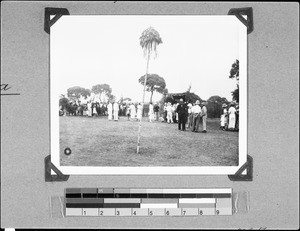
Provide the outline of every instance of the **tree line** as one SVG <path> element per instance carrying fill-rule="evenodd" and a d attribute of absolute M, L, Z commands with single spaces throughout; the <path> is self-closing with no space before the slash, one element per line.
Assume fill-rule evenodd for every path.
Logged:
<path fill-rule="evenodd" d="M 109 84 L 103 83 L 105 84 L 100 84 L 94 85 L 91 89 L 87 89 L 79 86 L 70 87 L 67 91 L 67 98 L 63 95 L 60 100 L 60 105 L 68 106 L 69 100 L 73 100 L 77 101 L 82 98 L 87 99 L 93 93 L 99 96 L 101 102 L 114 101 L 117 99 L 112 93 L 112 89 Z M 168 90 L 166 87 L 166 83 L 165 79 L 157 74 L 147 74 L 147 79 L 145 74 L 138 79 L 139 84 L 145 85 L 145 91 L 150 92 L 150 103 L 152 103 L 153 93 L 157 92 L 163 95 L 160 101 L 161 105 L 165 102 L 171 102 L 172 104 L 176 101 L 170 96 L 168 96 Z M 207 101 L 207 106 L 208 114 L 210 118 L 219 118 L 221 114 L 222 103 L 228 104 L 230 103 L 225 97 L 215 96 L 211 96 Z M 237 80 L 237 87 L 232 93 L 232 100 L 238 103 L 239 101 L 239 60 L 236 60 L 232 65 L 230 72 L 229 78 Z M 196 102 L 196 100 L 203 101 L 198 95 L 190 91 L 191 86 L 184 94 L 186 102 Z M 131 101 L 131 98 L 122 98 L 118 100 L 121 104 L 125 101 Z M 145 82 L 145 77 L 146 79 L 146 85 Z"/>
<path fill-rule="evenodd" d="M 102 101 L 113 100 L 115 99 L 115 97 L 112 93 L 112 89 L 109 84 L 98 84 L 93 86 L 92 87 L 91 89 L 87 89 L 79 86 L 75 86 L 67 89 L 67 97 L 72 100 L 78 100 L 82 98 L 87 99 L 90 95 L 91 97 L 91 93 L 94 93 L 95 95 L 99 95 L 100 99 L 105 99 Z"/>

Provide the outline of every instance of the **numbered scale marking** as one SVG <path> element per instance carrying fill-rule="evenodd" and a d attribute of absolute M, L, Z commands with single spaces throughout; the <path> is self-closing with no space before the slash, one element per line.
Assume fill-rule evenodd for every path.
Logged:
<path fill-rule="evenodd" d="M 232 215 L 232 188 L 202 189 L 149 189 L 101 188 L 67 188 L 65 191 L 65 215 L 68 216 L 151 216 L 193 216 L 218 215 Z"/>

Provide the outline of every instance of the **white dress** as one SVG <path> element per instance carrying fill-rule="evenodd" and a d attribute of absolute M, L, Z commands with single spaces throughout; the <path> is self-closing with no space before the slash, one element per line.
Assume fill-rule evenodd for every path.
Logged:
<path fill-rule="evenodd" d="M 174 108 L 170 105 L 168 105 L 166 109 L 167 111 L 167 122 L 169 123 L 173 123 L 172 115 L 173 109 Z"/>
<path fill-rule="evenodd" d="M 114 103 L 113 107 L 114 113 L 113 111 L 114 116 L 114 120 L 117 121 L 118 119 L 119 104 L 118 103 Z"/>
<path fill-rule="evenodd" d="M 227 112 L 227 109 L 225 108 L 224 107 L 223 112 L 221 116 L 221 126 L 224 127 L 225 127 L 225 126 L 227 122 L 226 116 Z"/>
<path fill-rule="evenodd" d="M 137 108 L 137 119 L 140 120 L 141 120 L 142 116 L 142 105 L 138 105 Z"/>
<path fill-rule="evenodd" d="M 228 127 L 229 129 L 233 129 L 235 128 L 236 118 L 236 114 L 235 116 L 236 110 L 234 107 L 230 107 L 228 111 L 229 117 L 229 123 Z"/>
<path fill-rule="evenodd" d="M 154 121 L 154 108 L 152 104 L 150 104 L 149 107 L 149 120 L 151 123 L 153 119 Z"/>
<path fill-rule="evenodd" d="M 87 106 L 88 112 L 88 116 L 92 116 L 92 110 L 91 105 L 92 107 L 91 103 L 88 103 Z"/>
<path fill-rule="evenodd" d="M 93 114 L 97 114 L 96 107 L 93 107 Z"/>
<path fill-rule="evenodd" d="M 111 103 L 110 102 L 107 106 L 108 114 L 108 120 L 112 120 L 112 117 L 113 107 Z"/>
<path fill-rule="evenodd" d="M 136 115 L 136 109 L 134 105 L 132 104 L 130 107 L 130 111 L 131 119 L 135 119 Z"/>

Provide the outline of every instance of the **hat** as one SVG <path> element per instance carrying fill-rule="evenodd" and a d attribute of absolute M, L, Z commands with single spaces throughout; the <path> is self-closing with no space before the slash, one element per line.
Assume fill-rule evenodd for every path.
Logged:
<path fill-rule="evenodd" d="M 195 104 L 198 104 L 199 106 L 200 102 L 199 99 L 198 101 L 197 99 Z"/>
<path fill-rule="evenodd" d="M 233 102 L 231 102 L 230 105 L 233 106 L 236 104 Z"/>
<path fill-rule="evenodd" d="M 200 105 L 206 105 L 206 102 L 204 101 L 200 103 L 202 104 Z"/>
<path fill-rule="evenodd" d="M 226 107 L 228 106 L 224 103 L 223 102 L 222 107 Z"/>

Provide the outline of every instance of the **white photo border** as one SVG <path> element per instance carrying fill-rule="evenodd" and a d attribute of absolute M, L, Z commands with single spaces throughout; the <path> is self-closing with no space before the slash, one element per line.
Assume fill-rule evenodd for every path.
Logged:
<path fill-rule="evenodd" d="M 248 148 L 247 141 L 248 125 L 247 116 L 248 94 L 248 90 L 247 85 L 248 81 L 247 70 L 247 27 L 234 15 L 167 15 L 170 16 L 180 16 L 213 17 L 234 17 L 238 24 L 239 32 L 239 110 L 239 162 L 238 166 L 201 166 L 197 167 L 193 166 L 179 167 L 175 166 L 169 167 L 105 167 L 101 166 L 97 167 L 75 166 L 60 166 L 59 135 L 59 103 L 59 94 L 56 90 L 57 79 L 54 79 L 51 75 L 51 62 L 54 58 L 51 54 L 51 27 L 50 30 L 50 145 L 51 161 L 64 175 L 234 175 L 247 161 L 247 156 Z M 83 16 L 81 15 L 63 15 L 61 19 L 65 17 Z M 138 17 L 147 15 L 127 15 Z M 111 16 L 125 16 L 123 15 L 108 15 Z M 101 17 L 106 15 L 97 15 Z M 160 15 L 152 15 L 155 16 L 162 16 Z"/>

